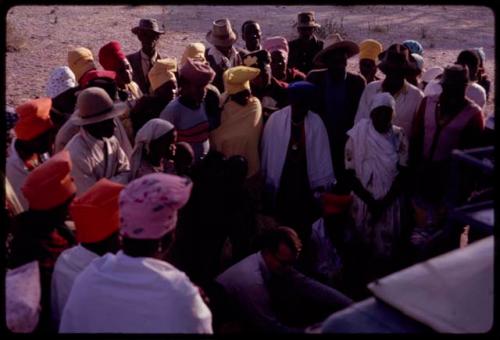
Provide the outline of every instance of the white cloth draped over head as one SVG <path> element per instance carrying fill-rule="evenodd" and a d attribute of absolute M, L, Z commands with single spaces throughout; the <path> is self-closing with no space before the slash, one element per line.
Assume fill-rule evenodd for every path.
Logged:
<path fill-rule="evenodd" d="M 147 122 L 137 133 L 135 139 L 135 146 L 132 153 L 131 160 L 131 179 L 135 179 L 138 171 L 141 165 L 142 160 L 144 151 L 149 151 L 149 145 L 152 141 L 157 139 L 161 137 L 175 128 L 173 124 L 163 119 L 155 118 Z"/>
<path fill-rule="evenodd" d="M 291 132 L 291 106 L 287 106 L 271 115 L 265 126 L 262 141 L 262 154 L 261 167 L 266 181 L 266 185 L 273 193 L 277 192 L 286 158 Z M 327 132 L 325 127 L 320 117 L 313 112 L 309 111 L 305 118 L 306 155 L 307 161 L 307 171 L 311 188 L 313 190 L 322 186 L 325 188 L 335 184 L 335 179 L 332 164 Z"/>
<path fill-rule="evenodd" d="M 395 100 L 391 94 L 387 92 L 383 92 L 375 95 L 371 104 L 370 112 L 379 107 L 390 107 L 394 112 L 396 105 Z"/>
<path fill-rule="evenodd" d="M 394 180 L 398 173 L 397 165 L 399 160 L 398 152 L 395 147 L 388 138 L 376 131 L 371 120 L 372 119 L 363 118 L 352 129 L 347 132 L 353 143 L 353 150 L 354 170 L 362 185 L 369 191 L 370 191 L 375 199 L 382 199 L 390 189 Z"/>

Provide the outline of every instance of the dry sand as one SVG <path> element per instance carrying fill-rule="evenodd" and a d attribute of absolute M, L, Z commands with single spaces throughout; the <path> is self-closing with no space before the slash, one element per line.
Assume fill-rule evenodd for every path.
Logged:
<path fill-rule="evenodd" d="M 252 19 L 260 22 L 264 36 L 282 35 L 290 39 L 296 36 L 293 26 L 298 12 L 306 10 L 315 10 L 317 21 L 330 28 L 327 32 L 339 31 L 345 38 L 358 42 L 368 38 L 378 39 L 385 46 L 408 39 L 415 39 L 423 43 L 425 67 L 444 66 L 454 62 L 461 49 L 483 46 L 487 57 L 486 66 L 487 73 L 494 83 L 494 13 L 486 7 L 467 6 L 382 6 L 228 6 L 183 5 L 179 6 L 22 6 L 11 8 L 6 18 L 13 28 L 8 35 L 8 42 L 13 41 L 18 50 L 6 52 L 6 104 L 15 106 L 28 99 L 45 95 L 45 83 L 52 69 L 66 64 L 67 49 L 81 45 L 91 49 L 95 56 L 100 47 L 112 40 L 120 40 L 126 53 L 137 51 L 141 45 L 130 30 L 141 18 L 150 17 L 158 19 L 164 26 L 167 32 L 161 39 L 159 45 L 162 56 L 180 57 L 187 43 L 197 41 L 206 43 L 205 36 L 213 20 L 225 17 L 229 18 L 240 35 L 240 26 L 245 20 Z M 492 112 L 494 107 L 493 88 L 486 112 Z M 349 60 L 349 69 L 357 71 L 357 57 Z"/>

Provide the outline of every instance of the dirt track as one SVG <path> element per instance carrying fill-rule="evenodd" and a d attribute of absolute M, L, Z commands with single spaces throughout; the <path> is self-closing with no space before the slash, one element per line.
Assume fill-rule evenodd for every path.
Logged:
<path fill-rule="evenodd" d="M 424 45 L 425 66 L 445 66 L 455 61 L 461 49 L 483 46 L 487 56 L 486 67 L 489 76 L 494 83 L 494 16 L 492 11 L 484 7 L 447 6 L 255 6 L 188 6 L 23 6 L 11 8 L 6 18 L 14 28 L 12 36 L 7 39 L 15 39 L 20 50 L 6 53 L 6 103 L 15 106 L 27 99 L 45 95 L 45 83 L 52 69 L 66 64 L 67 49 L 77 46 L 84 46 L 91 49 L 95 56 L 100 47 L 112 40 L 120 41 L 126 54 L 140 49 L 140 44 L 130 30 L 142 17 L 153 17 L 165 24 L 166 33 L 162 38 L 159 45 L 162 56 L 171 56 L 179 58 L 185 45 L 190 42 L 199 41 L 206 43 L 205 36 L 213 20 L 225 17 L 229 18 L 240 35 L 240 26 L 245 20 L 252 19 L 260 22 L 264 36 L 283 35 L 289 39 L 295 36 L 293 24 L 299 11 L 314 10 L 319 22 L 331 28 L 325 31 L 331 34 L 335 29 L 348 39 L 358 42 L 366 38 L 378 39 L 385 46 L 408 39 L 416 39 Z M 349 60 L 349 69 L 357 71 L 357 58 Z M 494 106 L 493 96 L 487 106 L 487 111 L 492 113 Z"/>

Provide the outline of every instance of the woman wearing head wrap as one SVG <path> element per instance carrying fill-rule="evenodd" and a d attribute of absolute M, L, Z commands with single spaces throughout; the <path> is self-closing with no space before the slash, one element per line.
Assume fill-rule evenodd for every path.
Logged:
<path fill-rule="evenodd" d="M 372 39 L 366 39 L 359 44 L 359 66 L 360 72 L 366 80 L 367 84 L 380 79 L 380 78 L 376 76 L 377 71 L 377 67 L 378 55 L 383 51 L 383 47 L 381 43 L 376 40 Z"/>
<path fill-rule="evenodd" d="M 42 291 L 41 314 L 38 329 L 46 331 L 50 329 L 50 288 L 53 269 L 56 261 L 61 252 L 70 247 L 75 243 L 74 235 L 65 224 L 68 213 L 68 208 L 76 193 L 76 186 L 70 174 L 72 166 L 70 155 L 66 150 L 56 154 L 44 163 L 32 171 L 27 177 L 21 189 L 29 204 L 29 210 L 17 216 L 15 222 L 10 255 L 7 260 L 8 268 L 15 268 L 33 261 L 38 261 Z"/>
<path fill-rule="evenodd" d="M 171 175 L 157 173 L 147 175 L 130 182 L 120 194 L 119 205 L 120 230 L 122 238 L 122 250 L 115 255 L 109 253 L 91 263 L 79 276 L 73 286 L 62 316 L 60 329 L 62 333 L 212 333 L 212 314 L 203 301 L 198 290 L 184 273 L 162 259 L 172 242 L 176 227 L 178 210 L 186 204 L 190 196 L 192 184 L 189 179 Z"/>
<path fill-rule="evenodd" d="M 46 92 L 47 96 L 52 98 L 51 117 L 57 132 L 69 118 L 73 112 L 76 104 L 76 92 L 79 88 L 74 74 L 68 66 L 62 66 L 54 69 L 50 75 L 46 85 Z"/>
<path fill-rule="evenodd" d="M 167 171 L 168 161 L 173 167 L 173 158 L 175 155 L 175 146 L 177 135 L 174 125 L 167 121 L 157 118 L 147 122 L 138 132 L 135 138 L 135 146 L 131 158 L 131 174 L 130 181 L 148 174 Z"/>
<path fill-rule="evenodd" d="M 250 89 L 250 81 L 259 75 L 260 71 L 258 69 L 244 66 L 239 66 L 226 70 L 224 74 L 224 88 L 227 90 L 223 96 L 227 96 L 228 100 L 224 103 L 221 118 L 221 125 L 210 133 L 210 139 L 212 147 L 216 150 L 223 153 L 227 157 L 235 155 L 243 155 L 249 163 L 247 177 L 251 177 L 257 173 L 260 167 L 259 153 L 258 150 L 260 137 L 262 129 L 262 109 L 259 99 L 252 95 Z"/>
<path fill-rule="evenodd" d="M 354 193 L 353 210 L 356 227 L 373 257 L 373 273 L 376 277 L 386 274 L 385 270 L 390 269 L 391 260 L 395 259 L 395 246 L 401 231 L 401 212 L 402 202 L 399 197 L 402 192 L 402 186 L 408 159 L 408 146 L 407 139 L 402 129 L 392 124 L 396 104 L 394 99 L 388 92 L 383 92 L 376 95 L 372 102 L 369 119 L 362 119 L 347 133 L 349 137 L 345 149 L 345 162 L 347 171 Z"/>
<path fill-rule="evenodd" d="M 271 64 L 272 76 L 278 80 L 283 81 L 287 83 L 292 83 L 290 82 L 305 80 L 306 76 L 305 74 L 297 69 L 292 67 L 288 67 L 287 62 L 288 64 L 289 47 L 286 38 L 279 36 L 275 36 L 266 39 L 263 44 L 263 48 L 269 52 L 271 56 Z"/>

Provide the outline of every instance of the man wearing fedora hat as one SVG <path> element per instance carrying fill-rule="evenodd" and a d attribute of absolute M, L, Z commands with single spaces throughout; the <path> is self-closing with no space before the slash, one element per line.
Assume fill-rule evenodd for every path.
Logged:
<path fill-rule="evenodd" d="M 115 103 L 103 89 L 91 86 L 80 93 L 77 100 L 77 108 L 71 119 L 74 124 L 80 126 L 80 131 L 70 141 L 65 148 L 69 151 L 73 165 L 72 175 L 75 180 L 78 196 L 84 193 L 101 178 L 106 178 L 124 184 L 128 182 L 129 161 L 114 133 L 116 123 L 114 119 L 124 113 L 127 109 L 127 103 Z"/>
<path fill-rule="evenodd" d="M 317 53 L 323 49 L 324 43 L 323 41 L 318 39 L 314 34 L 314 29 L 321 27 L 315 20 L 314 12 L 303 12 L 298 14 L 298 20 L 296 24 L 297 30 L 300 38 L 290 41 L 289 46 L 288 68 L 296 68 L 306 74 L 313 68 L 313 59 Z"/>
<path fill-rule="evenodd" d="M 351 41 L 344 41 L 339 37 L 339 41 L 329 46 L 317 54 L 313 62 L 320 67 L 326 67 L 325 69 L 317 70 L 313 70 L 308 74 L 307 79 L 318 86 L 320 90 L 321 99 L 316 103 L 315 108 L 322 118 L 327 128 L 333 165 L 334 170 L 337 178 L 337 185 L 342 187 L 344 180 L 344 147 L 347 140 L 346 132 L 353 126 L 358 103 L 365 86 L 365 81 L 363 77 L 357 74 L 351 73 L 346 70 L 348 59 L 359 53 L 359 48 L 357 44 Z"/>
<path fill-rule="evenodd" d="M 150 85 L 148 77 L 148 73 L 157 59 L 161 59 L 157 49 L 157 43 L 161 35 L 165 33 L 159 26 L 157 20 L 153 19 L 141 19 L 138 26 L 131 29 L 132 33 L 135 34 L 140 41 L 142 46 L 141 50 L 135 53 L 127 55 L 127 58 L 133 70 L 133 81 L 137 83 L 141 91 L 146 94 L 149 93 Z"/>
<path fill-rule="evenodd" d="M 402 128 L 405 134 L 409 137 L 414 117 L 424 96 L 423 92 L 415 86 L 409 83 L 405 78 L 409 73 L 414 72 L 415 63 L 411 62 L 411 57 L 409 49 L 405 46 L 400 44 L 394 44 L 378 55 L 380 62 L 378 67 L 386 76 L 384 80 L 374 81 L 367 85 L 361 97 L 355 120 L 356 124 L 361 118 L 369 118 L 371 104 L 377 93 L 384 92 L 389 92 L 395 99 L 396 105 L 393 124 Z"/>
<path fill-rule="evenodd" d="M 223 73 L 229 68 L 237 66 L 242 64 L 241 56 L 233 45 L 238 38 L 237 33 L 232 29 L 231 22 L 227 19 L 220 19 L 213 22 L 212 30 L 209 31 L 206 36 L 207 41 L 214 46 L 206 48 L 205 55 L 206 59 L 216 74 L 213 83 L 221 93 L 224 92 Z"/>

